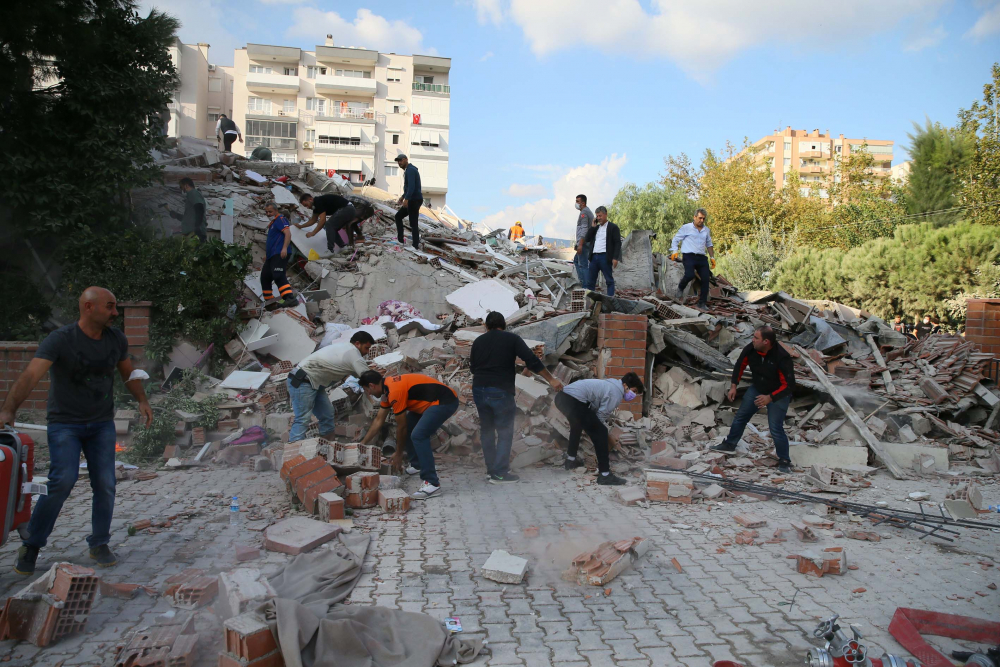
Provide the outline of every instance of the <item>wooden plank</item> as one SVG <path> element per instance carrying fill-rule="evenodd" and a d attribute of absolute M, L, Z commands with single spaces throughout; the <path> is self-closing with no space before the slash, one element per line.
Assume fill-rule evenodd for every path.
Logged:
<path fill-rule="evenodd" d="M 868 334 L 866 338 L 872 350 L 875 360 L 881 367 L 885 367 L 886 363 L 876 343 L 872 334 Z M 890 371 L 887 369 L 881 372 L 888 394 L 895 394 L 895 390 Z"/>
<path fill-rule="evenodd" d="M 885 465 L 895 479 L 908 479 L 906 471 L 892 458 L 843 396 L 837 387 L 831 383 L 826 374 L 808 355 L 806 351 L 797 345 L 803 360 L 836 403 L 843 413 L 857 430 L 878 459 Z"/>
<path fill-rule="evenodd" d="M 810 410 L 797 422 L 797 426 L 801 427 L 811 418 L 822 408 L 823 402 L 819 400 L 814 407 Z"/>

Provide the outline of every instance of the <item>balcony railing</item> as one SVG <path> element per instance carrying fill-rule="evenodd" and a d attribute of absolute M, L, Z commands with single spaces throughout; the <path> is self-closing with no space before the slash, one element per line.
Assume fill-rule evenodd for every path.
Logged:
<path fill-rule="evenodd" d="M 374 143 L 337 143 L 319 140 L 314 145 L 314 150 L 321 152 L 334 152 L 373 153 L 375 148 Z"/>
<path fill-rule="evenodd" d="M 280 117 L 292 119 L 299 113 L 293 109 L 287 112 L 284 108 L 280 108 L 273 105 L 261 108 L 248 103 L 246 111 L 247 115 L 258 115 L 272 117 Z"/>
<path fill-rule="evenodd" d="M 414 82 L 412 85 L 412 91 L 423 92 L 443 93 L 444 94 L 450 95 L 450 85 L 436 84 L 427 84 Z"/>
<path fill-rule="evenodd" d="M 296 149 L 296 138 L 258 137 L 247 136 L 245 146 L 250 149 L 262 146 L 274 149 Z"/>

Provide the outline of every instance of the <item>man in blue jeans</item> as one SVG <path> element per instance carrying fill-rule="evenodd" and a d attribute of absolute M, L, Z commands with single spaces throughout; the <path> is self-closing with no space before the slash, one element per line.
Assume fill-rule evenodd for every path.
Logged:
<path fill-rule="evenodd" d="M 576 224 L 576 253 L 573 260 L 580 284 L 585 285 L 588 279 L 589 271 L 589 257 L 592 246 L 586 245 L 586 237 L 588 232 L 593 225 L 595 218 L 594 214 L 587 205 L 587 197 L 583 194 L 578 194 L 575 200 L 575 207 L 579 212 Z"/>
<path fill-rule="evenodd" d="M 698 208 L 692 223 L 683 224 L 671 241 L 671 261 L 683 260 L 684 274 L 678 286 L 676 295 L 677 299 L 683 301 L 683 294 L 686 287 L 694 279 L 696 272 L 699 277 L 700 285 L 699 307 L 707 308 L 709 296 L 711 272 L 715 267 L 714 249 L 710 229 L 705 225 L 707 214 L 706 209 Z"/>
<path fill-rule="evenodd" d="M 475 339 L 471 348 L 470 363 L 473 379 L 473 396 L 478 410 L 481 428 L 481 441 L 489 482 L 494 484 L 518 481 L 519 477 L 509 471 L 516 408 L 515 401 L 515 358 L 520 358 L 530 370 L 541 375 L 557 391 L 562 390 L 563 385 L 557 378 L 553 377 L 520 336 L 506 331 L 506 320 L 500 312 L 490 312 L 485 319 L 486 332 Z"/>
<path fill-rule="evenodd" d="M 767 408 L 770 435 L 775 447 L 778 463 L 778 470 L 783 473 L 792 473 L 789 455 L 789 443 L 783 424 L 795 385 L 793 360 L 786 350 L 778 343 L 773 329 L 763 325 L 754 331 L 752 342 L 743 349 L 733 371 L 730 389 L 727 394 L 728 401 L 735 401 L 738 385 L 744 371 L 748 369 L 752 372 L 752 385 L 746 392 L 725 440 L 712 449 L 730 454 L 735 451 L 747 425 L 755 413 L 762 408 Z"/>
<path fill-rule="evenodd" d="M 128 341 L 122 332 L 109 326 L 118 315 L 115 296 L 105 288 L 88 287 L 79 298 L 79 320 L 52 332 L 40 344 L 33 359 L 11 389 L 0 409 L 0 424 L 13 426 L 17 410 L 45 374 L 50 371 L 50 384 L 47 405 L 47 429 L 50 464 L 48 494 L 39 497 L 28 526 L 28 535 L 18 553 L 15 571 L 23 575 L 34 574 L 38 551 L 45 546 L 61 509 L 78 479 L 81 450 L 86 458 L 93 495 L 92 512 L 92 532 L 87 538 L 90 556 L 101 567 L 112 567 L 118 560 L 108 547 L 115 500 L 115 438 L 113 388 L 115 368 L 137 401 L 148 428 L 153 416 L 140 378 L 132 379 L 133 365 L 128 356 Z"/>
<path fill-rule="evenodd" d="M 594 290 L 599 273 L 603 274 L 606 285 L 607 296 L 614 296 L 615 286 L 613 271 L 617 266 L 621 258 L 621 238 L 620 231 L 617 225 L 608 221 L 606 207 L 600 205 L 595 212 L 596 225 L 589 230 L 583 244 L 591 246 L 589 261 L 588 278 L 583 287 L 588 290 Z"/>

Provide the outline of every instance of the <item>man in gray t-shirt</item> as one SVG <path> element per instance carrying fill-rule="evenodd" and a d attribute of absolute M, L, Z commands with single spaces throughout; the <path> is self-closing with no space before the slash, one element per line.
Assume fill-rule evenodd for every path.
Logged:
<path fill-rule="evenodd" d="M 589 262 L 590 246 L 585 243 L 585 238 L 589 229 L 593 225 L 595 217 L 591 210 L 587 205 L 587 197 L 583 193 L 576 197 L 576 208 L 579 212 L 576 225 L 576 255 L 573 260 L 581 284 L 585 283 L 589 272 Z"/>

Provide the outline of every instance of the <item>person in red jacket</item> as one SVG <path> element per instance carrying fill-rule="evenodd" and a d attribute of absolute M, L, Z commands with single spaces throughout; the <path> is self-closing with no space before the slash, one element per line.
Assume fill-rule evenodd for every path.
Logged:
<path fill-rule="evenodd" d="M 779 463 L 778 470 L 784 473 L 790 473 L 789 443 L 783 424 L 789 406 L 795 383 L 793 361 L 787 351 L 778 343 L 773 328 L 762 326 L 755 330 L 752 341 L 743 350 L 735 365 L 727 397 L 729 401 L 735 401 L 738 385 L 744 372 L 749 369 L 752 374 L 752 386 L 747 389 L 725 440 L 712 449 L 730 454 L 735 451 L 747 425 L 755 413 L 762 408 L 767 408 L 769 429 Z"/>

